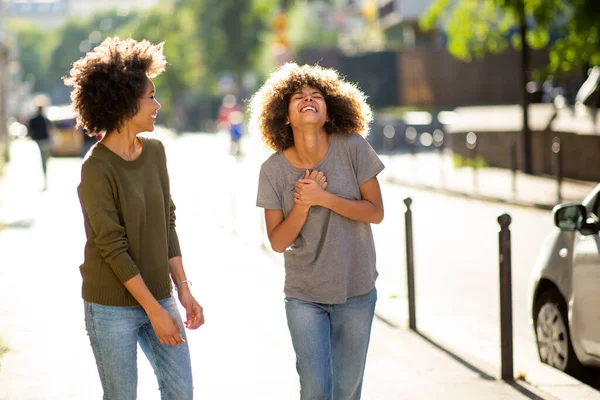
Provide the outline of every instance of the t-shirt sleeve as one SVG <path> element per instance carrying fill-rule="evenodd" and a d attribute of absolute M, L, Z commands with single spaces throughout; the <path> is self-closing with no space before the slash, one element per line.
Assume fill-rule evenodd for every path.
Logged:
<path fill-rule="evenodd" d="M 363 184 L 373 177 L 379 174 L 385 167 L 384 165 L 374 150 L 368 142 L 363 136 L 354 133 L 352 140 L 354 144 L 355 156 L 354 162 L 355 170 L 359 186 Z"/>
<path fill-rule="evenodd" d="M 94 243 L 98 248 L 102 256 L 112 269 L 120 281 L 124 283 L 139 273 L 139 269 L 129 254 L 129 244 L 126 234 L 125 228 L 122 224 L 116 204 L 115 194 L 106 168 L 102 162 L 90 159 L 82 167 L 81 183 L 78 187 L 78 193 L 81 205 L 88 219 L 95 236 Z"/>
<path fill-rule="evenodd" d="M 261 208 L 268 209 L 283 210 L 281 198 L 275 189 L 267 173 L 268 166 L 264 164 L 261 168 L 259 178 L 257 198 L 256 205 Z"/>

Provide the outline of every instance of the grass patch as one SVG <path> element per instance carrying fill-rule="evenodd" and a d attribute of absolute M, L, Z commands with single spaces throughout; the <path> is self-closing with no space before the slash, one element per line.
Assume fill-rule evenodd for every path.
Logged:
<path fill-rule="evenodd" d="M 489 167 L 489 165 L 483 156 L 477 155 L 474 159 L 469 157 L 465 157 L 458 154 L 452 154 L 453 164 L 455 168 L 465 167 L 478 168 L 482 168 Z"/>

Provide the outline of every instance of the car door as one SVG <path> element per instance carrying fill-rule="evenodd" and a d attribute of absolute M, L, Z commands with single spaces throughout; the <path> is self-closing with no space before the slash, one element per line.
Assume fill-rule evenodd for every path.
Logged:
<path fill-rule="evenodd" d="M 572 268 L 572 292 L 569 306 L 571 315 L 570 315 L 572 342 L 579 342 L 579 347 L 589 354 L 600 356 L 600 234 L 598 233 L 586 236 L 580 234 L 576 235 L 574 246 L 574 254 Z M 599 196 L 597 194 L 591 203 L 593 207 L 587 207 L 591 212 L 589 217 L 597 221 L 600 214 Z"/>

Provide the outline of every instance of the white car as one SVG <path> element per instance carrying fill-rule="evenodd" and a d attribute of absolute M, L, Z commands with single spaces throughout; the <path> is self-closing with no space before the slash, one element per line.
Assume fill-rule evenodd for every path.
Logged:
<path fill-rule="evenodd" d="M 556 206 L 552 212 L 556 226 L 543 243 L 532 273 L 529 290 L 532 310 L 532 323 L 534 328 L 539 356 L 541 361 L 570 374 L 577 375 L 581 372 L 582 366 L 600 366 L 600 190 L 600 184 L 586 197 L 582 204 L 564 204 Z"/>

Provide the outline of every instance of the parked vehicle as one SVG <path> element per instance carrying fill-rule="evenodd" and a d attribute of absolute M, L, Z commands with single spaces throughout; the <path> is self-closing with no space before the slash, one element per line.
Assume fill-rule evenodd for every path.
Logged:
<path fill-rule="evenodd" d="M 55 129 L 52 135 L 53 146 L 52 151 L 52 156 L 80 156 L 83 148 L 84 134 L 81 129 L 76 129 L 76 119 L 75 114 L 70 105 L 50 106 L 47 111 L 47 117 L 52 123 Z"/>
<path fill-rule="evenodd" d="M 531 320 L 534 329 L 540 360 L 558 369 L 576 376 L 581 372 L 582 366 L 600 367 L 600 184 L 586 198 L 582 204 L 564 204 L 556 206 L 553 211 L 555 227 L 543 243 L 531 276 L 530 289 Z"/>

